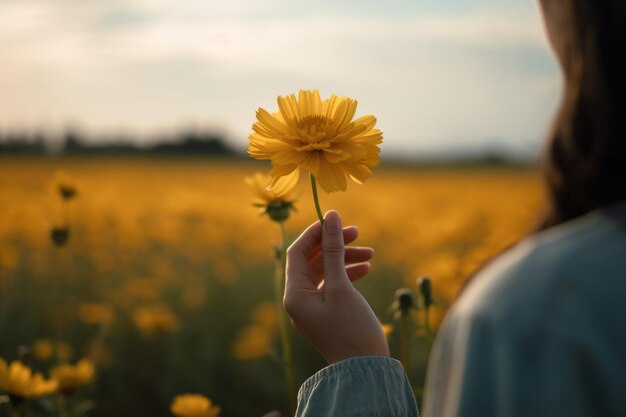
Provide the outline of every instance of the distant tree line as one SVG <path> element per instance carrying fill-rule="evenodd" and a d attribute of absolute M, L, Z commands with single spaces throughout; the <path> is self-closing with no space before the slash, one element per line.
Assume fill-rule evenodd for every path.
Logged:
<path fill-rule="evenodd" d="M 147 141 L 151 145 L 139 146 L 129 138 L 119 138 L 113 141 L 109 140 L 104 141 L 90 140 L 76 131 L 67 131 L 61 139 L 61 146 L 54 148 L 50 146 L 50 140 L 42 133 L 29 134 L 22 132 L 0 132 L 0 154 L 19 154 L 42 155 L 50 153 L 53 148 L 55 153 L 66 155 L 127 154 L 136 155 L 202 155 L 235 156 L 239 153 L 236 149 L 230 146 L 225 138 L 220 135 L 210 132 L 185 131 L 168 137 L 161 137 L 157 139 Z"/>

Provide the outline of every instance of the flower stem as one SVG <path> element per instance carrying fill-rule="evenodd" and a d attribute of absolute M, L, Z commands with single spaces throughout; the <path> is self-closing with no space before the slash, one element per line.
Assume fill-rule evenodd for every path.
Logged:
<path fill-rule="evenodd" d="M 406 374 L 410 379 L 410 337 L 411 333 L 410 326 L 410 319 L 407 315 L 403 315 L 400 319 L 400 359 L 403 366 Z"/>
<path fill-rule="evenodd" d="M 68 405 L 68 399 L 62 394 L 61 393 L 58 397 L 58 403 L 57 401 L 58 411 L 58 417 L 71 417 L 71 414 Z"/>
<path fill-rule="evenodd" d="M 310 174 L 310 178 L 312 189 L 313 197 L 317 214 L 320 222 L 323 226 L 324 221 L 322 212 L 320 207 L 315 176 L 311 173 Z"/>
<path fill-rule="evenodd" d="M 282 302 L 284 289 L 286 261 L 287 239 L 285 226 L 283 220 L 280 223 L 281 238 L 281 242 L 278 259 L 276 259 L 276 265 L 274 285 L 276 307 L 279 319 L 279 328 L 284 364 L 283 362 L 285 380 L 287 387 L 289 403 L 292 415 L 295 415 L 295 400 L 297 396 L 294 381 L 293 358 L 286 317 Z"/>
<path fill-rule="evenodd" d="M 432 345 L 434 341 L 434 333 L 431 327 L 430 322 L 430 315 L 429 317 L 430 306 L 426 308 L 425 307 L 424 316 L 424 326 L 426 333 L 427 340 L 429 352 L 432 347 Z"/>

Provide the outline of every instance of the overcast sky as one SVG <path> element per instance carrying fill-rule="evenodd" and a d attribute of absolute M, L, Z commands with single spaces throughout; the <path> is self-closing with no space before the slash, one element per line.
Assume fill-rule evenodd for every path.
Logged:
<path fill-rule="evenodd" d="M 214 128 L 244 148 L 257 106 L 276 111 L 276 96 L 307 89 L 319 89 L 323 97 L 333 93 L 358 99 L 357 115 L 374 114 L 385 135 L 384 151 L 411 155 L 495 144 L 532 153 L 540 145 L 560 95 L 560 75 L 546 41 L 537 5 L 531 0 L 318 0 L 312 1 L 280 0 L 40 0 L 0 1 L 0 130 L 41 127 L 59 132 L 69 125 L 93 134 L 112 135 L 122 132 L 146 137 L 158 132 L 172 132 L 183 127 Z"/>

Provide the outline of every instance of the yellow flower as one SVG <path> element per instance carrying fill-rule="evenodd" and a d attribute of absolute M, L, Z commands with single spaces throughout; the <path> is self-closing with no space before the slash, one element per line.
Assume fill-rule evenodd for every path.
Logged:
<path fill-rule="evenodd" d="M 253 132 L 249 137 L 248 154 L 254 158 L 272 161 L 270 188 L 279 195 L 293 188 L 299 179 L 301 169 L 307 171 L 314 175 L 322 188 L 328 192 L 346 190 L 346 177 L 356 183 L 361 184 L 371 176 L 371 169 L 378 165 L 380 148 L 376 146 L 382 142 L 382 131 L 375 129 L 376 117 L 368 115 L 352 120 L 356 111 L 357 101 L 349 98 L 332 95 L 322 102 L 318 91 L 300 90 L 297 100 L 294 94 L 277 99 L 279 111 L 272 114 L 260 107 L 256 112 L 257 122 L 252 126 Z"/>
<path fill-rule="evenodd" d="M 165 307 L 156 305 L 158 306 L 141 307 L 134 310 L 133 317 L 133 321 L 139 330 L 146 335 L 150 335 L 163 332 L 171 332 L 176 331 L 179 327 L 179 319 Z"/>
<path fill-rule="evenodd" d="M 171 412 L 176 416 L 181 417 L 218 417 L 221 410 L 220 406 L 213 405 L 210 399 L 200 394 L 183 394 L 175 397 L 170 407 Z"/>
<path fill-rule="evenodd" d="M 32 370 L 18 361 L 14 361 L 9 364 L 0 356 L 0 391 L 14 397 L 25 398 L 35 398 L 45 396 L 52 393 L 57 389 L 58 385 L 57 381 L 53 379 L 45 380 L 41 373 L 32 374 Z"/>
<path fill-rule="evenodd" d="M 110 304 L 100 303 L 81 303 L 78 307 L 78 317 L 83 323 L 90 324 L 99 324 L 104 325 L 111 324 L 115 318 L 115 312 Z"/>
<path fill-rule="evenodd" d="M 275 332 L 261 325 L 249 325 L 240 331 L 233 345 L 233 356 L 240 360 L 251 360 L 261 358 L 267 356 L 271 351 L 271 345 L 273 336 Z"/>
<path fill-rule="evenodd" d="M 271 178 L 258 171 L 252 176 L 246 178 L 245 181 L 254 191 L 256 195 L 253 205 L 262 209 L 262 214 L 267 213 L 273 221 L 284 221 L 289 217 L 291 210 L 294 210 L 294 204 L 295 199 L 290 192 L 280 195 L 273 190 L 268 190 L 266 186 L 271 182 Z"/>
<path fill-rule="evenodd" d="M 93 381 L 95 374 L 95 365 L 88 359 L 82 359 L 74 365 L 68 364 L 64 364 L 54 367 L 51 371 L 51 377 L 58 382 L 59 391 L 67 395 L 73 394 L 81 387 L 88 384 Z"/>
<path fill-rule="evenodd" d="M 233 345 L 233 356 L 238 359 L 243 360 L 250 360 L 264 357 L 271 351 L 272 345 L 272 340 L 277 329 L 279 317 L 275 306 L 270 303 L 263 303 L 256 307 L 252 314 L 253 323 L 240 331 Z"/>
<path fill-rule="evenodd" d="M 35 357 L 41 361 L 45 361 L 53 359 L 57 357 L 62 360 L 67 360 L 73 355 L 73 350 L 71 346 L 64 342 L 60 341 L 53 341 L 49 339 L 40 339 L 34 342 L 32 351 Z"/>
<path fill-rule="evenodd" d="M 252 318 L 255 323 L 265 328 L 270 329 L 275 329 L 278 325 L 278 314 L 275 306 L 271 303 L 263 303 L 256 307 L 252 314 Z"/>

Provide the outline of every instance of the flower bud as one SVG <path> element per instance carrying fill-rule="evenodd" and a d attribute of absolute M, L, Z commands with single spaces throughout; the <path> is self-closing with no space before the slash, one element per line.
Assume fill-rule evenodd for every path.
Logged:
<path fill-rule="evenodd" d="M 69 239 L 70 231 L 68 226 L 62 226 L 60 227 L 53 227 L 50 233 L 50 236 L 54 244 L 58 247 L 62 247 L 66 245 Z"/>
<path fill-rule="evenodd" d="M 417 309 L 413 292 L 407 288 L 401 288 L 395 291 L 395 299 L 390 309 L 394 314 L 394 318 L 398 319 L 401 317 L 405 317 L 409 315 L 411 309 Z"/>
<path fill-rule="evenodd" d="M 17 349 L 17 353 L 18 359 L 22 364 L 29 366 L 32 361 L 32 355 L 31 350 L 28 346 L 24 345 L 20 345 Z"/>
<path fill-rule="evenodd" d="M 423 276 L 417 279 L 417 283 L 421 296 L 424 308 L 427 309 L 434 304 L 432 293 L 432 284 L 431 279 L 427 276 Z"/>
<path fill-rule="evenodd" d="M 282 222 L 287 220 L 293 207 L 293 203 L 289 201 L 276 200 L 269 203 L 266 207 L 265 211 L 269 216 L 273 220 L 277 222 Z"/>
<path fill-rule="evenodd" d="M 68 201 L 72 199 L 76 196 L 77 192 L 75 187 L 71 185 L 63 183 L 59 183 L 57 189 L 59 194 L 62 198 L 63 200 Z"/>

